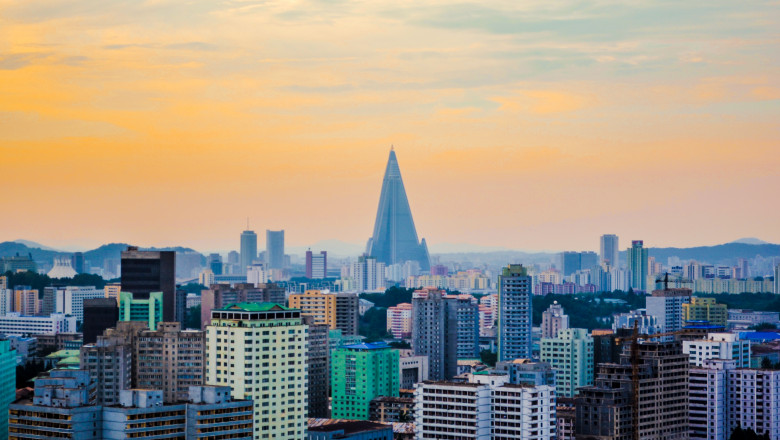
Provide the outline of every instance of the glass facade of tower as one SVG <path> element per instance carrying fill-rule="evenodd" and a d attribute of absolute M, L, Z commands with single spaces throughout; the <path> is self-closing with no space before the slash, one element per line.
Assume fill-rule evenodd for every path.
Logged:
<path fill-rule="evenodd" d="M 408 261 L 416 261 L 419 265 L 421 271 L 430 271 L 430 264 L 427 246 L 424 239 L 419 241 L 413 220 L 410 207 L 395 153 L 391 151 L 387 165 L 382 187 L 373 235 L 369 240 L 367 245 L 366 254 L 389 266 L 395 264 L 402 264 Z"/>

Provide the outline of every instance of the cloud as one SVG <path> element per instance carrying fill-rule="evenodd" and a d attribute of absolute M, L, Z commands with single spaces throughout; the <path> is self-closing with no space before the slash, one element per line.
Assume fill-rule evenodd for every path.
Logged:
<path fill-rule="evenodd" d="M 4 55 L 0 54 L 0 70 L 16 70 L 21 69 L 38 61 L 47 58 L 47 54 L 35 52 L 29 52 L 27 53 L 17 53 Z"/>

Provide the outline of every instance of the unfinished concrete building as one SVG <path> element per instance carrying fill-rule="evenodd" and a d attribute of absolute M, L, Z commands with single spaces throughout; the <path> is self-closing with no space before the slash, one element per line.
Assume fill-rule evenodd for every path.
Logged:
<path fill-rule="evenodd" d="M 688 378 L 689 366 L 687 356 L 682 351 L 682 344 L 678 341 L 665 342 L 648 342 L 639 344 L 637 349 L 638 435 L 643 440 L 681 440 L 688 438 Z M 603 363 L 598 366 L 598 374 L 594 385 L 582 388 L 576 400 L 576 440 L 630 440 L 634 437 L 634 370 L 632 366 L 629 344 L 627 344 L 618 363 Z"/>

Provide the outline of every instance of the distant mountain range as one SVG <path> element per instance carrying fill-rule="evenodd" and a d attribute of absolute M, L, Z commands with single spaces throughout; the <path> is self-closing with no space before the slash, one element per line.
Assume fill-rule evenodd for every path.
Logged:
<path fill-rule="evenodd" d="M 780 257 L 780 245 L 768 243 L 756 238 L 742 238 L 729 243 L 711 246 L 703 246 L 684 248 L 649 248 L 649 255 L 665 265 L 670 257 L 676 257 L 682 260 L 693 260 L 714 264 L 735 264 L 738 258 L 752 259 L 759 255 L 763 257 Z M 557 257 L 560 252 L 526 252 L 497 247 L 473 245 L 463 243 L 453 244 L 445 244 L 431 245 L 431 254 L 443 261 L 471 262 L 475 264 L 504 265 L 510 262 L 531 263 L 547 262 Z M 0 243 L 0 257 L 17 255 L 32 255 L 33 260 L 50 265 L 54 258 L 60 256 L 69 256 L 74 253 L 62 251 L 28 240 L 17 240 Z M 357 256 L 366 249 L 361 245 L 335 240 L 324 240 L 315 243 L 311 246 L 287 246 L 287 252 L 301 254 L 309 248 L 316 252 L 324 250 L 335 256 Z M 85 258 L 93 266 L 101 267 L 106 259 L 120 260 L 122 251 L 127 249 L 128 243 L 111 243 L 83 252 Z M 140 248 L 144 250 L 167 250 L 190 254 L 199 254 L 203 265 L 206 257 L 191 248 L 176 246 L 160 248 Z M 621 251 L 621 259 L 625 260 L 625 251 Z"/>

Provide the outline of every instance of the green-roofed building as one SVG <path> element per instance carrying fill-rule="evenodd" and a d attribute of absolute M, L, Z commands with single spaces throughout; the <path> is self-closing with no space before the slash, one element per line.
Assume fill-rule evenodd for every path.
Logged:
<path fill-rule="evenodd" d="M 147 322 L 149 330 L 156 331 L 158 323 L 162 321 L 163 317 L 163 292 L 151 292 L 148 299 L 134 299 L 132 292 L 120 292 L 119 321 L 136 321 Z"/>
<path fill-rule="evenodd" d="M 251 399 L 254 403 L 254 439 L 300 440 L 304 438 L 307 427 L 307 368 L 306 364 L 307 328 L 303 321 L 299 310 L 289 308 L 273 303 L 237 303 L 211 311 L 211 324 L 206 327 L 206 351 L 208 362 L 206 368 L 206 383 L 212 385 L 231 386 L 233 397 L 237 399 Z"/>
<path fill-rule="evenodd" d="M 381 396 L 397 397 L 399 393 L 399 351 L 382 342 L 376 343 L 365 343 L 343 346 L 335 350 L 332 359 L 332 419 L 368 420 L 370 403 L 372 399 Z"/>

